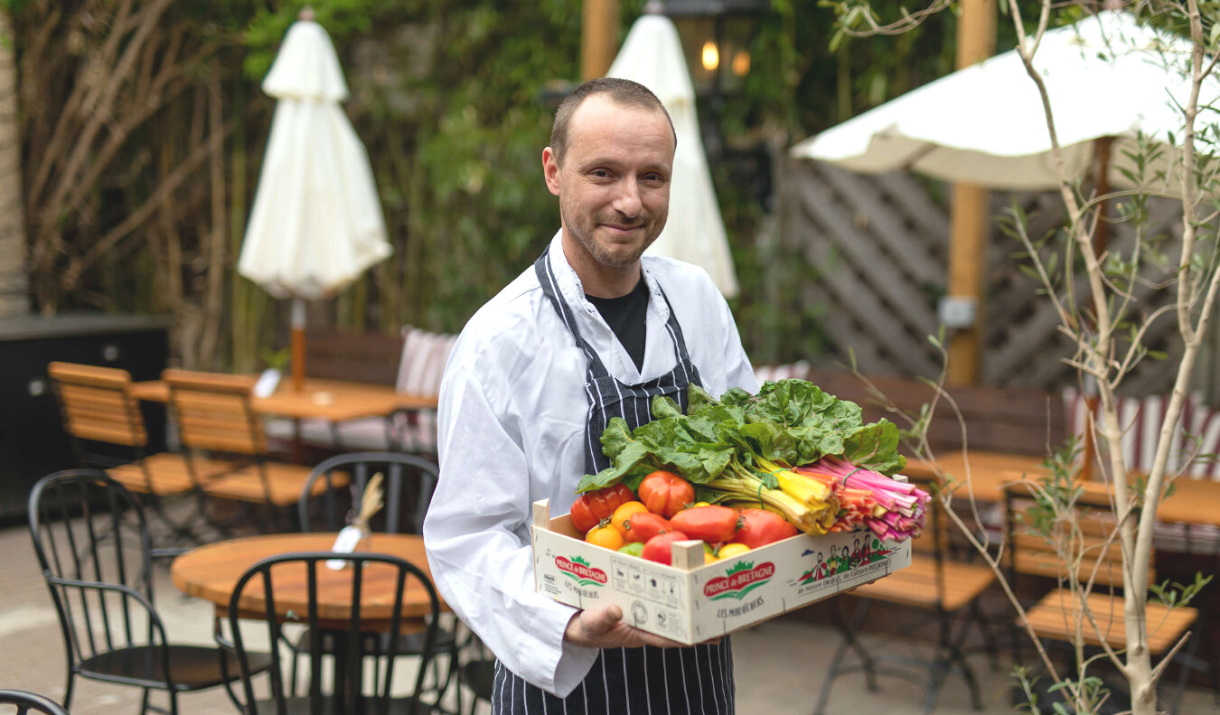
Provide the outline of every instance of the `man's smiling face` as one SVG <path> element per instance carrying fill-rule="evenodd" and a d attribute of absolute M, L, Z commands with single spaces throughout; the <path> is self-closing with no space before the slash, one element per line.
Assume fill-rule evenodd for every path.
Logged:
<path fill-rule="evenodd" d="M 559 197 L 563 229 L 574 241 L 576 247 L 599 265 L 612 269 L 623 269 L 634 265 L 647 247 L 654 242 L 664 228 L 668 213 L 671 176 L 675 145 L 672 127 L 661 111 L 620 105 L 606 95 L 593 95 L 582 102 L 572 116 L 567 147 L 561 165 L 550 150 L 543 157 L 548 188 Z"/>

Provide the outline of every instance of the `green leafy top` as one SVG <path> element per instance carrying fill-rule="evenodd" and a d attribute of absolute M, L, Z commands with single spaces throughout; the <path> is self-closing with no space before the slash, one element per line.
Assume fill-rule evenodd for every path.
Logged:
<path fill-rule="evenodd" d="M 581 565 L 586 566 L 590 566 L 590 562 L 580 556 L 574 556 L 571 560 L 572 563 Z"/>
<path fill-rule="evenodd" d="M 731 576 L 739 572 L 752 570 L 754 567 L 754 561 L 749 561 L 747 562 L 739 562 L 726 571 L 726 576 Z"/>
<path fill-rule="evenodd" d="M 734 458 L 748 469 L 761 460 L 788 467 L 811 463 L 825 456 L 839 456 L 854 464 L 890 476 L 905 466 L 905 459 L 897 453 L 899 434 L 896 426 L 884 419 L 864 425 L 860 407 L 853 402 L 838 399 L 805 380 L 785 380 L 765 383 L 756 396 L 736 387 L 717 400 L 696 385 L 689 388 L 689 413 L 684 415 L 676 401 L 657 395 L 651 405 L 654 420 L 631 431 L 623 419 L 613 417 L 600 438 L 604 454 L 611 459 L 611 466 L 595 475 L 584 475 L 577 490 L 583 493 L 621 482 L 635 489 L 647 474 L 660 469 L 677 472 L 697 486 L 718 478 Z"/>

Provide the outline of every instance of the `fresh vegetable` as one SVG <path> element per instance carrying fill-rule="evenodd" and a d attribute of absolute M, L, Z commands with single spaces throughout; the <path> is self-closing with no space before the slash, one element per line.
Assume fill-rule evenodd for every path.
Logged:
<path fill-rule="evenodd" d="M 623 484 L 616 484 L 590 493 L 581 495 L 574 504 L 571 510 L 571 518 L 573 527 L 582 533 L 586 533 L 595 527 L 604 519 L 610 519 L 617 507 L 626 502 L 634 500 L 634 495 L 629 487 Z"/>
<path fill-rule="evenodd" d="M 655 536 L 672 530 L 669 521 L 660 515 L 649 512 L 642 512 L 633 515 L 623 523 L 624 531 L 624 537 L 627 542 L 646 542 Z"/>
<path fill-rule="evenodd" d="M 690 482 L 672 473 L 664 471 L 654 471 L 642 480 L 638 489 L 640 499 L 647 507 L 650 512 L 671 518 L 695 500 L 695 492 Z"/>
<path fill-rule="evenodd" d="M 624 540 L 621 534 L 608 523 L 610 522 L 606 521 L 601 524 L 589 530 L 584 539 L 589 543 L 605 548 L 616 551 L 624 545 Z"/>
<path fill-rule="evenodd" d="M 622 535 L 626 538 L 627 528 L 625 522 L 635 515 L 641 513 L 647 513 L 648 509 L 642 502 L 636 501 L 630 501 L 620 505 L 615 511 L 611 519 L 611 524 Z"/>
<path fill-rule="evenodd" d="M 673 471 L 698 486 L 719 477 L 736 454 L 746 469 L 753 468 L 751 452 L 782 468 L 808 464 L 826 456 L 835 456 L 883 475 L 891 475 L 905 467 L 905 460 L 897 451 L 899 436 L 897 427 L 886 420 L 864 425 L 859 405 L 830 395 L 803 379 L 765 383 L 756 397 L 740 389 L 729 390 L 718 402 L 699 387 L 690 387 L 688 415 L 670 397 L 656 396 L 652 404 L 653 420 L 631 431 L 624 420 L 612 418 L 601 438 L 603 451 L 611 460 L 611 467 L 582 479 L 577 491 L 583 493 L 621 482 L 635 488 L 651 471 Z"/>
<path fill-rule="evenodd" d="M 897 451 L 899 436 L 897 427 L 884 419 L 865 425 L 859 405 L 829 395 L 811 383 L 797 379 L 765 383 L 756 396 L 739 389 L 730 390 L 717 400 L 695 385 L 690 388 L 687 411 L 671 398 L 659 396 L 651 401 L 653 420 L 632 430 L 622 418 L 612 418 L 601 436 L 602 450 L 612 463 L 605 471 L 583 477 L 577 491 L 587 493 L 620 483 L 637 490 L 656 472 L 667 472 L 689 481 L 695 494 L 683 503 L 701 501 L 716 505 L 740 504 L 777 513 L 800 530 L 813 535 L 867 527 L 883 539 L 906 538 L 921 529 L 926 495 L 888 477 L 905 467 L 905 460 Z M 678 511 L 672 502 L 654 495 L 652 485 L 640 491 L 641 500 L 651 509 L 670 516 Z"/>
<path fill-rule="evenodd" d="M 834 529 L 840 531 L 847 531 L 865 526 L 881 540 L 901 540 L 917 537 L 925 526 L 927 505 L 931 496 L 911 484 L 898 481 L 835 457 L 824 457 L 815 463 L 800 467 L 796 471 L 807 479 L 825 484 L 834 489 L 842 508 Z"/>
<path fill-rule="evenodd" d="M 705 563 L 711 563 L 717 560 L 717 549 L 712 545 L 705 542 L 703 546 L 705 557 Z"/>
<path fill-rule="evenodd" d="M 717 550 L 717 554 L 718 560 L 722 560 L 736 557 L 748 552 L 752 549 L 745 544 L 739 543 L 730 543 L 722 546 Z"/>
<path fill-rule="evenodd" d="M 688 536 L 676 530 L 655 536 L 648 540 L 643 549 L 642 558 L 667 565 L 672 565 L 672 544 L 677 541 L 683 541 L 688 540 Z"/>
<path fill-rule="evenodd" d="M 681 510 L 671 520 L 671 527 L 686 534 L 691 538 L 702 540 L 709 543 L 718 543 L 730 541 L 736 532 L 738 524 L 738 514 L 732 509 L 722 506 L 710 505 Z"/>
<path fill-rule="evenodd" d="M 753 508 L 746 508 L 741 511 L 741 525 L 733 541 L 751 548 L 757 548 L 798 534 L 797 528 L 778 514 L 763 509 Z"/>
<path fill-rule="evenodd" d="M 642 553 L 645 545 L 641 542 L 636 542 L 624 545 L 619 550 L 620 553 L 636 557 L 642 557 Z"/>

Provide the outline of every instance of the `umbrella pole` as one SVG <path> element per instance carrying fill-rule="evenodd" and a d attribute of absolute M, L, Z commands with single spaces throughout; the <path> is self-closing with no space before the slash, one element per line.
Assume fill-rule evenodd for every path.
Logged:
<path fill-rule="evenodd" d="M 303 384 L 305 373 L 305 344 L 306 302 L 300 298 L 294 298 L 292 303 L 291 322 L 291 361 L 292 383 L 293 390 L 297 392 L 303 391 Z"/>

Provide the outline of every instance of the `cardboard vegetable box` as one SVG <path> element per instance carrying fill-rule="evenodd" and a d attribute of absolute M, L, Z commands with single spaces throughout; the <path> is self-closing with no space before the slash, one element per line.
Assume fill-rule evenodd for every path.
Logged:
<path fill-rule="evenodd" d="M 628 624 L 688 645 L 703 642 L 834 595 L 839 592 L 885 576 L 911 564 L 911 543 L 880 542 L 870 531 L 834 533 L 816 537 L 802 534 L 753 550 L 739 556 L 705 564 L 702 541 L 677 542 L 673 547 L 673 567 L 591 545 L 573 528 L 569 514 L 551 519 L 548 499 L 533 503 L 532 539 L 536 590 L 560 602 L 580 608 L 618 604 Z"/>

